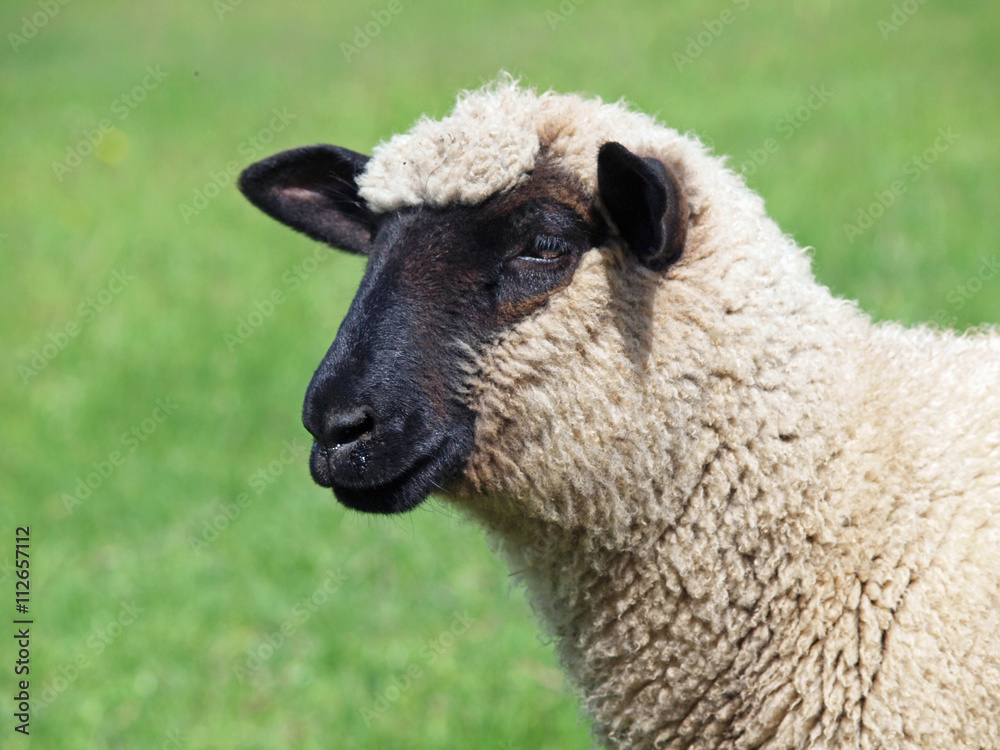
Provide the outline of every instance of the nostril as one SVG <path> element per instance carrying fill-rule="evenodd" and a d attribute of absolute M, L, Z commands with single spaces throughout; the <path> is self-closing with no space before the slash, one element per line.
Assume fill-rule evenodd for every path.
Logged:
<path fill-rule="evenodd" d="M 370 407 L 362 406 L 346 411 L 328 414 L 326 423 L 325 444 L 333 448 L 351 444 L 359 440 L 373 430 L 375 426 L 374 412 Z"/>

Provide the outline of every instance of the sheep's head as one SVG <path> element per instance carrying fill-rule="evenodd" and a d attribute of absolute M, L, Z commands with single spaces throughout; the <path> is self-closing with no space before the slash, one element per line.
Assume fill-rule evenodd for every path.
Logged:
<path fill-rule="evenodd" d="M 612 139 L 597 143 L 590 153 L 573 155 L 585 168 L 567 168 L 568 158 L 557 139 L 540 134 L 538 143 L 522 144 L 512 151 L 523 161 L 525 148 L 532 149 L 526 166 L 518 162 L 484 196 L 478 193 L 491 178 L 465 179 L 465 194 L 449 183 L 433 194 L 416 195 L 404 184 L 395 195 L 391 189 L 391 159 L 365 156 L 336 146 L 313 146 L 280 153 L 245 170 L 239 188 L 265 213 L 315 239 L 369 258 L 363 281 L 331 347 L 315 373 L 306 394 L 302 421 L 315 440 L 310 462 L 312 477 L 350 508 L 387 514 L 411 509 L 437 489 L 461 485 L 470 460 L 480 449 L 477 425 L 482 402 L 473 385 L 484 352 L 527 321 L 546 315 L 553 299 L 574 283 L 574 276 L 592 253 L 614 253 L 614 263 L 642 270 L 647 277 L 663 273 L 682 253 L 689 216 L 683 189 L 673 171 L 661 161 L 640 156 Z M 468 172 L 470 147 L 459 134 L 453 147 L 435 146 L 453 174 L 450 157 Z M 395 159 L 406 165 L 406 141 L 396 144 Z M 489 135 L 480 137 L 479 159 L 489 155 Z M 498 158 L 499 168 L 518 160 Z"/>

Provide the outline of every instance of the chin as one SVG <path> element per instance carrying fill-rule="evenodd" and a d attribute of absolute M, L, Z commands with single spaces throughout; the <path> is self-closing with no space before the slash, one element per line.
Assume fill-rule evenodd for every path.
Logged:
<path fill-rule="evenodd" d="M 440 490 L 451 484 L 461 476 L 465 461 L 462 450 L 451 441 L 443 440 L 433 448 L 411 458 L 404 469 L 389 477 L 383 477 L 377 474 L 366 482 L 343 482 L 331 468 L 331 462 L 326 451 L 314 443 L 310 460 L 310 471 L 315 482 L 321 486 L 331 489 L 339 502 L 347 507 L 361 512 L 386 515 L 404 513 L 418 506 L 435 490 Z"/>

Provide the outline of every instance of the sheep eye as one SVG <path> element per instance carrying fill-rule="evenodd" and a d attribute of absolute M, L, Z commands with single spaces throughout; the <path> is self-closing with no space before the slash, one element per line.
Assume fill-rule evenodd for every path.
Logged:
<path fill-rule="evenodd" d="M 571 252 L 571 245 L 567 240 L 553 235 L 536 235 L 521 253 L 521 257 L 529 258 L 546 261 L 555 260 Z"/>

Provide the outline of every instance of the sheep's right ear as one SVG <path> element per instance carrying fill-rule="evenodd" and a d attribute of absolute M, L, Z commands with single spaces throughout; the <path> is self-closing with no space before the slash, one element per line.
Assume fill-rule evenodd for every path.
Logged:
<path fill-rule="evenodd" d="M 359 196 L 356 178 L 364 169 L 370 157 L 347 149 L 328 145 L 316 145 L 282 152 L 250 166 L 240 175 L 239 188 L 252 203 L 273 218 L 315 239 L 351 252 L 366 254 L 372 237 L 373 216 Z"/>
<path fill-rule="evenodd" d="M 688 213 L 683 191 L 675 175 L 660 160 L 639 157 L 618 142 L 606 142 L 601 146 L 598 156 L 598 187 L 601 199 L 619 233 L 642 263 L 651 270 L 662 271 L 676 261 L 683 249 L 687 231 Z"/>

